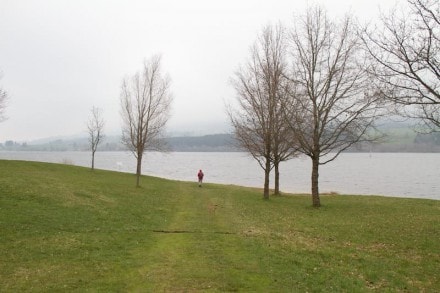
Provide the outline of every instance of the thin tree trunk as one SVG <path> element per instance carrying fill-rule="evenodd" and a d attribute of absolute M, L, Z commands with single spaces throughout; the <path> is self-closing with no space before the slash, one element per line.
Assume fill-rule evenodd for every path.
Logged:
<path fill-rule="evenodd" d="M 275 162 L 274 169 L 275 167 L 275 189 L 274 193 L 275 195 L 279 195 L 280 194 L 279 185 L 280 174 L 279 171 L 279 162 Z"/>
<path fill-rule="evenodd" d="M 140 187 L 140 182 L 141 170 L 142 158 L 142 154 L 138 154 L 137 160 L 136 177 L 136 187 Z"/>
<path fill-rule="evenodd" d="M 311 178 L 312 184 L 312 198 L 313 206 L 316 207 L 320 207 L 319 187 L 319 159 L 313 158 L 312 159 L 312 174 Z"/>
<path fill-rule="evenodd" d="M 264 199 L 269 199 L 269 192 L 270 174 L 270 161 L 267 157 L 266 160 L 266 162 L 264 171 L 265 171 L 264 189 Z"/>
<path fill-rule="evenodd" d="M 94 169 L 94 159 L 95 153 L 96 152 L 92 151 L 92 159 L 91 166 L 92 172 Z"/>

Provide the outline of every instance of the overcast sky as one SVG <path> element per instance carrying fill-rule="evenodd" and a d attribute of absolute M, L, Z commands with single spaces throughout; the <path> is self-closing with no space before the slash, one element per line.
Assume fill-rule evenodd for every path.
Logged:
<path fill-rule="evenodd" d="M 263 26 L 280 21 L 289 26 L 294 16 L 305 12 L 307 5 L 318 3 L 325 7 L 331 17 L 338 17 L 349 11 L 366 21 L 378 16 L 380 7 L 385 12 L 397 1 L 385 0 L 362 0 L 358 1 L 336 0 L 321 1 L 287 0 L 230 0 L 212 1 L 194 0 L 178 1 L 126 0 L 122 1 L 100 0 L 0 0 L 0 71 L 2 75 L 0 85 L 9 93 L 10 99 L 5 114 L 10 118 L 0 124 L 0 144 L 6 140 L 23 141 L 56 136 L 86 135 L 86 125 L 92 106 L 101 107 L 106 124 L 105 131 L 109 134 L 120 134 L 119 98 L 121 81 L 125 76 L 133 74 L 140 69 L 143 62 L 154 54 L 162 54 L 163 70 L 169 74 L 172 80 L 172 90 L 174 98 L 168 130 L 196 134 L 225 132 L 229 128 L 224 108 L 225 102 L 235 97 L 229 81 L 238 66 L 248 58 L 250 48 Z"/>

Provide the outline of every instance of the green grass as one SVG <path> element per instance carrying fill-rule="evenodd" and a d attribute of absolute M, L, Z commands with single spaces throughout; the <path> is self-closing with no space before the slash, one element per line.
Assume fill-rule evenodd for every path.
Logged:
<path fill-rule="evenodd" d="M 53 164 L 10 161 L 0 161 L 0 292 L 30 291 L 155 292 L 239 291 L 244 292 L 366 292 L 370 291 L 401 292 L 435 292 L 440 290 L 440 201 L 359 196 L 330 195 L 322 197 L 322 208 L 311 208 L 311 197 L 302 195 L 273 197 L 265 202 L 259 190 L 226 185 L 206 184 L 200 189 L 195 182 L 182 182 L 142 176 L 140 188 L 135 188 L 135 175 L 99 170 L 92 172 L 86 168 Z"/>

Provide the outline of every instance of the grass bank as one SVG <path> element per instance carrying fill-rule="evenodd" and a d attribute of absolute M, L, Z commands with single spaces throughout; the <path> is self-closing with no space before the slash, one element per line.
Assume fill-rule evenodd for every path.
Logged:
<path fill-rule="evenodd" d="M 0 161 L 0 292 L 37 291 L 177 291 L 181 292 L 204 291 L 314 292 L 325 291 L 354 292 L 374 291 L 401 292 L 434 292 L 440 289 L 440 201 L 378 197 L 334 195 L 322 198 L 323 208 L 312 209 L 309 196 L 280 196 L 264 202 L 260 192 L 254 189 L 212 184 L 205 184 L 201 189 L 195 183 L 143 177 L 140 188 L 135 188 L 135 175 L 62 165 L 30 162 Z"/>

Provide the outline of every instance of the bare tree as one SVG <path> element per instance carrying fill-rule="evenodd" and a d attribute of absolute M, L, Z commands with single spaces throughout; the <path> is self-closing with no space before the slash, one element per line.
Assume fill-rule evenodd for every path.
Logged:
<path fill-rule="evenodd" d="M 371 57 L 375 62 L 375 66 L 371 68 L 371 72 L 376 76 L 377 86 L 385 98 L 403 107 L 403 114 L 409 117 L 418 118 L 432 130 L 440 131 L 440 2 L 436 0 L 408 0 L 408 7 L 402 8 L 382 17 L 382 27 L 365 28 L 363 32 L 362 38 Z"/>
<path fill-rule="evenodd" d="M 5 112 L 7 99 L 8 99 L 8 95 L 6 91 L 1 87 L 0 88 L 0 122 L 6 120 Z M 0 73 L 0 80 L 1 78 L 2 77 Z"/>
<path fill-rule="evenodd" d="M 158 150 L 164 150 L 164 145 L 163 135 L 169 116 L 169 112 L 172 100 L 170 89 L 170 80 L 168 76 L 162 74 L 161 69 L 161 60 L 160 56 L 155 56 L 145 62 L 142 71 L 137 73 L 130 78 L 124 78 L 121 90 L 121 114 L 123 122 L 122 138 L 123 142 L 134 155 L 137 160 L 136 177 L 136 186 L 140 187 L 140 180 L 143 154 L 147 149 Z"/>
<path fill-rule="evenodd" d="M 104 121 L 102 117 L 102 113 L 100 109 L 95 107 L 92 107 L 91 112 L 91 116 L 87 124 L 87 126 L 89 137 L 89 144 L 92 154 L 91 169 L 94 170 L 94 165 L 95 153 L 99 145 L 102 141 L 104 137 L 103 129 L 104 127 Z"/>
<path fill-rule="evenodd" d="M 319 186 L 319 167 L 336 159 L 339 154 L 356 143 L 372 139 L 367 135 L 380 111 L 379 98 L 369 92 L 368 77 L 360 58 L 361 43 L 356 34 L 352 19 L 348 16 L 340 22 L 331 22 L 322 8 L 316 7 L 308 9 L 306 15 L 299 19 L 291 34 L 291 78 L 293 91 L 290 102 L 284 109 L 290 116 L 286 119 L 290 126 L 297 143 L 299 151 L 312 159 L 311 187 L 313 207 L 320 207 Z"/>
<path fill-rule="evenodd" d="M 237 71 L 233 80 L 233 84 L 237 93 L 238 110 L 229 110 L 229 117 L 234 128 L 234 132 L 239 144 L 255 158 L 264 171 L 264 190 L 263 195 L 265 199 L 269 198 L 270 173 L 275 164 L 277 169 L 276 188 L 276 193 L 279 193 L 279 174 L 278 167 L 280 162 L 289 158 L 290 145 L 282 142 L 286 137 L 280 119 L 282 120 L 280 100 L 285 97 L 287 81 L 285 77 L 285 41 L 283 29 L 280 25 L 276 27 L 267 26 L 253 46 L 251 52 L 251 57 L 248 63 Z"/>

